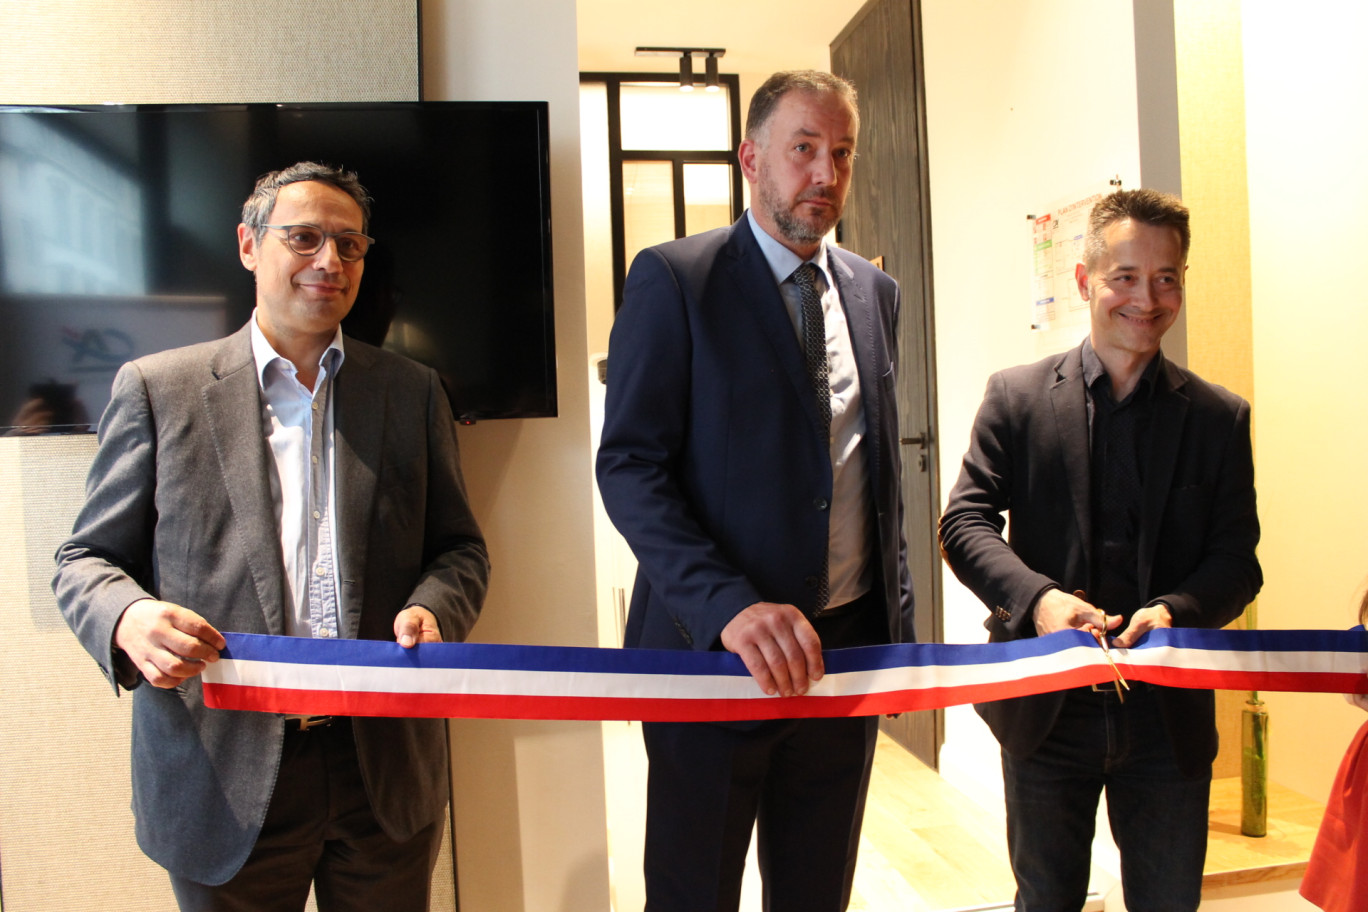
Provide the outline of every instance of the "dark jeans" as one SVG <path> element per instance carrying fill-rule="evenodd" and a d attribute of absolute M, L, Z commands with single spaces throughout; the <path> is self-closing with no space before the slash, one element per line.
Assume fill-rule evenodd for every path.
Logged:
<path fill-rule="evenodd" d="M 429 907 L 431 880 L 442 835 L 442 822 L 434 823 L 403 843 L 394 842 L 380 827 L 373 814 L 363 785 L 349 719 L 341 718 L 328 727 L 286 733 L 275 789 L 257 843 L 240 872 L 225 884 L 213 887 L 170 875 L 181 912 L 301 912 L 312 884 L 320 912 L 370 912 L 374 910 L 421 912 Z"/>
<path fill-rule="evenodd" d="M 1197 778 L 1184 777 L 1176 765 L 1153 688 L 1138 683 L 1121 704 L 1113 692 L 1095 692 L 1087 688 L 1070 691 L 1051 735 L 1037 751 L 1025 759 L 1002 753 L 1006 802 L 1009 852 L 1018 890 L 1015 907 L 1018 912 L 1078 912 L 1085 903 L 1098 799 L 1105 788 L 1111 832 L 1120 851 L 1124 897 L 1128 912 L 1181 912 L 1198 908 L 1206 849 L 1210 769 Z M 1193 720 L 1193 724 L 1210 724 L 1210 720 Z"/>

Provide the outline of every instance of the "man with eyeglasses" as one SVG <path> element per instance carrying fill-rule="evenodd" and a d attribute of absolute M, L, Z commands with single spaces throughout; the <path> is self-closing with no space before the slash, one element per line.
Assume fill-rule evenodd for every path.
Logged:
<path fill-rule="evenodd" d="M 133 801 L 139 846 L 167 869 L 181 910 L 303 909 L 312 885 L 320 910 L 425 910 L 448 799 L 447 728 L 442 720 L 282 716 L 206 709 L 198 676 L 225 646 L 222 631 L 328 638 L 394 639 L 403 646 L 465 639 L 480 610 L 488 579 L 488 554 L 464 492 L 452 413 L 435 371 L 342 335 L 341 322 L 354 304 L 371 240 L 366 234 L 370 201 L 355 174 L 305 161 L 260 178 L 237 228 L 240 260 L 256 277 L 256 310 L 247 325 L 228 338 L 141 358 L 121 368 L 101 424 L 99 448 L 72 536 L 58 551 L 54 589 L 65 618 L 115 687 L 133 690 Z"/>

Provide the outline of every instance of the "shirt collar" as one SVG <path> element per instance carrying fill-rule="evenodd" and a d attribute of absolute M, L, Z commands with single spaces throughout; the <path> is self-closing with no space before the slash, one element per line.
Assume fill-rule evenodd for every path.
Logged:
<path fill-rule="evenodd" d="M 1106 377 L 1105 367 L 1091 344 L 1090 338 L 1084 338 L 1081 354 L 1083 377 L 1086 386 L 1091 392 L 1096 390 L 1098 381 Z M 1149 396 L 1154 386 L 1154 379 L 1164 360 L 1164 353 L 1160 349 L 1148 363 L 1143 371 L 1135 392 L 1144 391 L 1142 395 Z M 1106 388 L 1109 397 L 1111 390 L 1110 384 Z"/>
<path fill-rule="evenodd" d="M 822 240 L 816 253 L 808 260 L 803 259 L 767 233 L 757 222 L 752 212 L 749 208 L 746 212 L 746 217 L 756 240 L 771 270 L 777 286 L 788 279 L 799 266 L 806 262 L 812 262 L 822 273 L 828 288 L 834 287 L 834 281 L 830 272 L 826 240 Z"/>
<path fill-rule="evenodd" d="M 258 326 L 255 308 L 250 319 L 250 337 L 255 366 L 260 386 L 264 390 L 266 386 L 265 372 L 273 363 L 281 362 L 280 369 L 291 375 L 295 374 L 295 367 L 290 361 L 277 353 Z M 330 376 L 335 375 L 345 356 L 342 333 L 339 325 L 335 331 L 334 338 L 320 357 L 319 365 L 326 368 Z"/>

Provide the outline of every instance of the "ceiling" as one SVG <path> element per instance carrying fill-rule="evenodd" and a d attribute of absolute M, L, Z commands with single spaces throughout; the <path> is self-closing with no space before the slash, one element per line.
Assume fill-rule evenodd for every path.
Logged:
<path fill-rule="evenodd" d="M 722 73 L 767 74 L 780 70 L 808 68 L 829 69 L 829 45 L 867 0 L 577 0 L 579 63 L 581 71 L 678 72 L 677 59 L 633 56 L 636 46 L 724 47 L 726 52 L 719 65 Z M 701 64 L 695 63 L 695 73 L 701 73 Z"/>

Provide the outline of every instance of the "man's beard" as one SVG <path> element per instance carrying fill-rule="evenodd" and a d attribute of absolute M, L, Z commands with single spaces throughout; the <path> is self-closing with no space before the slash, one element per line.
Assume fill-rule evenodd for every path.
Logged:
<path fill-rule="evenodd" d="M 839 204 L 835 197 L 835 191 L 818 188 L 805 194 L 793 208 L 784 208 L 766 174 L 761 177 L 759 201 L 774 222 L 785 239 L 798 244 L 817 244 L 834 227 L 840 216 Z M 816 217 L 805 219 L 795 214 L 796 209 L 805 199 L 824 198 L 835 205 L 830 218 Z"/>
<path fill-rule="evenodd" d="M 779 210 L 772 213 L 776 224 L 785 238 L 796 243 L 817 243 L 829 232 L 835 223 L 834 219 L 828 224 L 824 224 L 825 220 L 819 221 L 816 225 L 795 215 L 792 211 Z"/>

